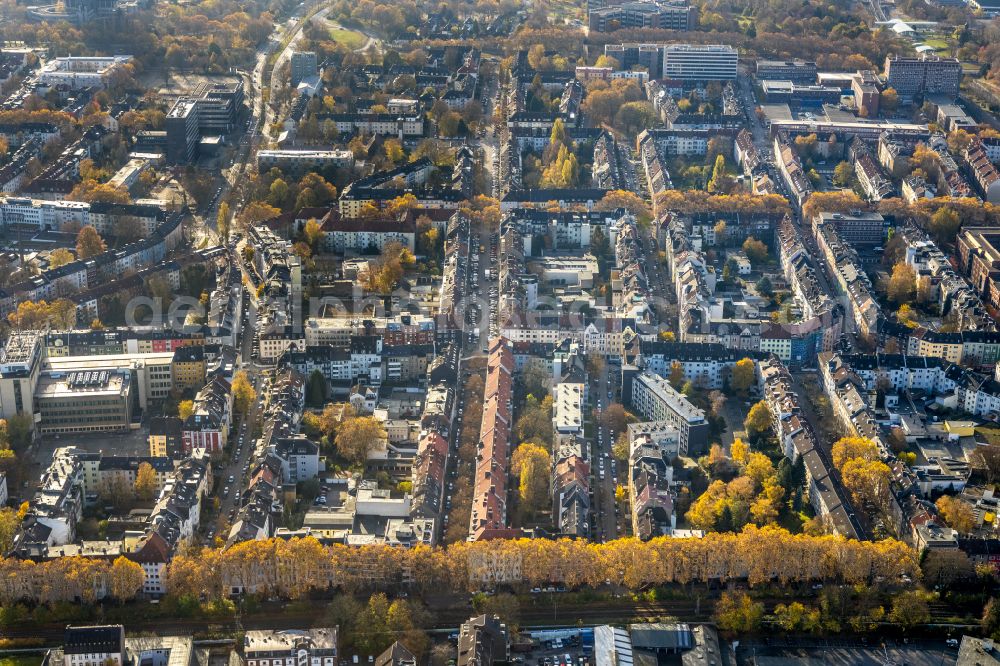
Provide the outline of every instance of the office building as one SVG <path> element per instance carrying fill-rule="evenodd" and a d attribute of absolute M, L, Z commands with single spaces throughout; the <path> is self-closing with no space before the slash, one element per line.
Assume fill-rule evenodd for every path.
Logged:
<path fill-rule="evenodd" d="M 915 57 L 907 57 L 892 55 L 886 57 L 884 75 L 887 88 L 893 88 L 897 93 L 901 101 L 911 101 L 916 97 L 922 97 L 928 95 L 943 95 L 953 99 L 957 98 L 962 77 L 962 65 L 957 58 L 944 58 L 926 53 Z"/>
<path fill-rule="evenodd" d="M 290 58 L 291 74 L 291 85 L 294 87 L 304 80 L 318 75 L 318 60 L 316 52 L 300 51 L 293 51 Z"/>
<path fill-rule="evenodd" d="M 664 48 L 663 73 L 664 78 L 689 81 L 736 80 L 739 54 L 729 45 L 709 45 L 675 44 Z"/>
<path fill-rule="evenodd" d="M 35 394 L 35 402 L 40 416 L 39 429 L 42 434 L 97 432 L 126 432 L 132 424 L 136 401 L 131 373 L 119 370 L 96 370 L 72 372 L 65 376 L 60 373 L 46 373 L 40 377 Z"/>
<path fill-rule="evenodd" d="M 206 82 L 176 101 L 166 117 L 166 158 L 169 163 L 186 163 L 194 159 L 202 136 L 216 136 L 230 134 L 236 126 L 243 107 L 244 91 L 242 79 Z"/>
<path fill-rule="evenodd" d="M 621 44 L 606 44 L 604 54 L 618 61 L 622 70 L 630 70 L 636 67 L 646 67 L 650 79 L 658 79 L 662 77 L 662 73 L 664 44 L 625 43 Z"/>
<path fill-rule="evenodd" d="M 817 66 L 815 62 L 802 61 L 766 60 L 757 60 L 755 74 L 758 81 L 771 80 L 789 81 L 798 85 L 812 85 L 816 83 L 817 77 Z"/>
<path fill-rule="evenodd" d="M 197 101 L 192 99 L 180 99 L 169 112 L 165 120 L 166 142 L 166 160 L 171 163 L 187 163 L 192 161 L 196 154 L 199 137 L 199 126 Z"/>

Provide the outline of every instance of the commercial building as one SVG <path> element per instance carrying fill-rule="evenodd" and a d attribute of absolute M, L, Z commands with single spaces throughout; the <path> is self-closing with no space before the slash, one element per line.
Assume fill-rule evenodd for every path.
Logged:
<path fill-rule="evenodd" d="M 726 45 L 709 45 L 673 44 L 664 48 L 663 73 L 664 78 L 687 81 L 735 80 L 737 76 L 738 60 L 738 53 L 733 47 Z"/>
<path fill-rule="evenodd" d="M 926 53 L 915 57 L 892 55 L 886 57 L 884 76 L 887 88 L 894 88 L 902 101 L 911 101 L 916 97 L 922 97 L 928 95 L 942 95 L 953 99 L 957 98 L 962 77 L 962 65 L 957 58 L 944 58 Z"/>
<path fill-rule="evenodd" d="M 120 370 L 74 371 L 65 376 L 60 373 L 44 373 L 40 379 L 35 394 L 35 403 L 40 417 L 39 429 L 42 434 L 127 431 L 134 421 L 137 400 L 134 391 L 131 374 Z"/>
<path fill-rule="evenodd" d="M 630 395 L 630 407 L 648 421 L 662 421 L 677 429 L 679 436 L 679 447 L 682 455 L 696 456 L 707 452 L 709 426 L 703 410 L 694 406 L 663 377 L 647 372 L 642 372 L 628 378 L 629 387 L 623 387 L 623 394 Z"/>

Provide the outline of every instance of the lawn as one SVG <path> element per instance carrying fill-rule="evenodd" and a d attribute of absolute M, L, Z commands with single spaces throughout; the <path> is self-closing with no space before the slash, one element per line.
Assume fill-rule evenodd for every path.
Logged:
<path fill-rule="evenodd" d="M 924 40 L 924 43 L 933 48 L 939 52 L 946 51 L 949 47 L 948 41 L 945 39 L 936 37 L 934 38 L 929 38 Z"/>
<path fill-rule="evenodd" d="M 348 48 L 353 49 L 361 48 L 367 41 L 367 37 L 363 34 L 359 32 L 341 27 L 335 27 L 330 29 L 330 35 L 333 40 L 342 44 Z"/>
<path fill-rule="evenodd" d="M 995 445 L 1000 444 L 1000 428 L 993 425 L 985 425 L 981 426 L 977 426 L 975 429 L 976 434 L 980 435 L 989 445 Z"/>
<path fill-rule="evenodd" d="M 42 655 L 38 654 L 34 654 L 30 655 L 17 655 L 0 657 L 0 666 L 38 666 L 42 661 Z"/>

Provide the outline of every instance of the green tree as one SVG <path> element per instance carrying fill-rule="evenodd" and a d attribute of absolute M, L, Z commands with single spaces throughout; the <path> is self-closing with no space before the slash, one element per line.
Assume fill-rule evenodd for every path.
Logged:
<path fill-rule="evenodd" d="M 327 385 L 326 380 L 320 371 L 317 369 L 310 374 L 306 390 L 306 399 L 309 405 L 316 408 L 322 407 L 325 404 L 327 396 Z"/>
<path fill-rule="evenodd" d="M 711 176 L 707 188 L 710 193 L 723 194 L 727 194 L 732 188 L 734 184 L 732 178 L 727 174 L 726 167 L 726 161 L 724 155 L 720 154 L 716 156 Z"/>

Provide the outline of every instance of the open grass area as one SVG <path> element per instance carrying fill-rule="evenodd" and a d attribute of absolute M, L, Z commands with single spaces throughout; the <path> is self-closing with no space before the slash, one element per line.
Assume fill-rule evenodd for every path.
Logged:
<path fill-rule="evenodd" d="M 984 425 L 975 427 L 975 432 L 982 437 L 988 444 L 993 445 L 1000 444 L 1000 427 L 993 425 Z"/>
<path fill-rule="evenodd" d="M 932 38 L 928 38 L 924 40 L 924 43 L 933 48 L 938 52 L 944 52 L 948 50 L 949 46 L 948 41 L 945 39 L 937 37 Z"/>
<path fill-rule="evenodd" d="M 335 41 L 342 44 L 351 49 L 357 49 L 362 47 L 367 41 L 367 37 L 363 34 L 359 32 L 341 27 L 332 27 L 330 31 L 331 38 Z"/>
<path fill-rule="evenodd" d="M 42 661 L 42 654 L 24 654 L 22 655 L 15 655 L 0 657 L 0 666 L 39 666 Z"/>

